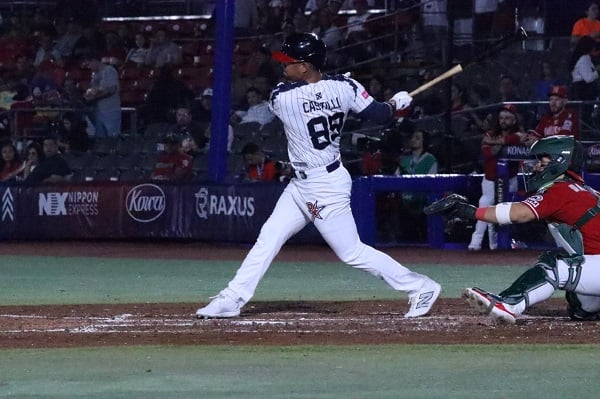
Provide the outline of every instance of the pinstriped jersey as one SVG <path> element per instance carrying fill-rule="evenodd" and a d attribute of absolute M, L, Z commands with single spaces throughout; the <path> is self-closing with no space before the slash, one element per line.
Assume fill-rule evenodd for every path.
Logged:
<path fill-rule="evenodd" d="M 330 164 L 340 157 L 340 137 L 344 122 L 350 110 L 358 114 L 371 104 L 374 100 L 360 83 L 353 79 L 342 75 L 330 75 L 324 74 L 321 80 L 315 83 L 308 83 L 304 81 L 279 83 L 273 90 L 270 97 L 269 105 L 272 111 L 283 123 L 288 143 L 288 156 L 294 168 L 298 170 L 310 169 Z"/>

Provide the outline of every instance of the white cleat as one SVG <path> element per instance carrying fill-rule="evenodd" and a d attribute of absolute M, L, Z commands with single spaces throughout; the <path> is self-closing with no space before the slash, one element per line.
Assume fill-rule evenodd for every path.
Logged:
<path fill-rule="evenodd" d="M 410 318 L 422 316 L 426 314 L 430 311 L 432 306 L 438 298 L 441 291 L 441 285 L 430 279 L 428 279 L 423 285 L 420 290 L 409 298 L 410 310 L 403 316 L 406 318 Z"/>
<path fill-rule="evenodd" d="M 480 313 L 489 315 L 492 319 L 500 323 L 509 324 L 515 324 L 517 314 L 514 310 L 513 306 L 505 302 L 498 296 L 476 287 L 471 288 L 467 288 L 462 292 L 462 296 L 470 306 L 480 312 Z"/>
<path fill-rule="evenodd" d="M 223 293 L 220 293 L 216 296 L 212 297 L 212 301 L 207 305 L 197 310 L 196 314 L 198 318 L 228 318 L 240 316 L 240 302 Z"/>

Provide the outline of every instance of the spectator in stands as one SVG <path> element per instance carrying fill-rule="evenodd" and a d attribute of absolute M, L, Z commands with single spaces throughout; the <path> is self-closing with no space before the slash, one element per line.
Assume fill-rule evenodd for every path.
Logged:
<path fill-rule="evenodd" d="M 269 0 L 256 0 L 257 12 L 258 17 L 257 32 L 259 34 L 267 35 L 269 36 L 280 32 L 281 23 L 282 19 L 278 12 L 278 7 L 271 6 Z"/>
<path fill-rule="evenodd" d="M 540 63 L 540 72 L 539 79 L 535 82 L 534 93 L 534 100 L 539 101 L 545 101 L 549 92 L 553 86 L 560 85 L 561 83 L 557 77 L 551 62 L 543 59 Z"/>
<path fill-rule="evenodd" d="M 232 149 L 232 145 L 235 137 L 234 136 L 234 132 L 233 128 L 231 124 L 228 124 L 227 131 L 227 153 L 231 153 Z M 211 125 L 210 122 L 206 129 L 204 134 L 206 138 L 207 136 L 208 141 L 204 147 L 204 152 L 207 153 L 210 151 L 210 145 L 211 129 Z"/>
<path fill-rule="evenodd" d="M 144 118 L 147 123 L 152 123 L 165 122 L 170 123 L 173 119 L 173 114 L 175 109 L 182 106 L 189 107 L 194 97 L 194 94 L 181 79 L 175 76 L 172 65 L 167 64 L 160 68 L 158 76 L 148 94 L 144 114 Z"/>
<path fill-rule="evenodd" d="M 457 82 L 453 82 L 451 86 L 450 111 L 455 112 L 464 110 L 468 105 L 468 94 L 463 85 Z"/>
<path fill-rule="evenodd" d="M 424 242 L 427 237 L 427 228 L 426 217 L 422 211 L 427 201 L 427 197 L 425 193 L 413 192 L 401 192 L 399 198 L 400 200 L 397 217 L 394 218 L 397 228 L 397 236 L 399 241 L 419 241 Z M 408 143 L 407 151 L 400 156 L 398 168 L 394 174 L 398 176 L 407 175 L 437 174 L 438 170 L 438 162 L 436 157 L 429 152 L 431 142 L 431 138 L 429 133 L 423 130 L 415 130 L 412 135 Z"/>
<path fill-rule="evenodd" d="M 86 129 L 86 121 L 73 112 L 68 112 L 63 115 L 60 126 L 58 128 L 58 140 L 59 148 L 62 153 L 67 153 L 80 154 L 88 151 L 89 147 L 89 138 Z"/>
<path fill-rule="evenodd" d="M 88 24 L 83 27 L 82 33 L 73 48 L 72 59 L 73 62 L 83 62 L 87 55 L 96 53 L 102 50 L 105 44 L 105 40 L 102 34 L 97 29 L 96 25 L 92 24 Z"/>
<path fill-rule="evenodd" d="M 294 17 L 298 14 L 304 15 L 304 10 L 300 3 L 295 0 L 281 0 L 281 6 L 279 9 L 280 21 L 292 21 Z"/>
<path fill-rule="evenodd" d="M 47 97 L 54 98 L 59 95 L 59 88 L 62 83 L 58 81 L 57 75 L 55 73 L 58 67 L 52 59 L 49 59 L 44 61 L 38 66 L 30 84 L 33 94 L 38 106 L 43 106 L 56 105 L 58 104 L 47 104 L 45 98 Z"/>
<path fill-rule="evenodd" d="M 568 90 L 566 86 L 553 86 L 548 92 L 548 111 L 541 119 L 536 128 L 528 131 L 528 134 L 523 143 L 529 146 L 540 138 L 556 135 L 572 135 L 579 141 L 579 122 L 576 110 L 566 107 L 568 100 Z"/>
<path fill-rule="evenodd" d="M 131 34 L 130 24 L 123 23 L 118 26 L 117 30 L 117 34 L 119 38 L 120 43 L 124 46 L 124 48 L 128 50 L 135 46 L 135 37 Z"/>
<path fill-rule="evenodd" d="M 64 60 L 68 60 L 72 57 L 73 51 L 77 42 L 82 34 L 82 30 L 81 23 L 75 19 L 70 19 L 65 25 L 65 29 L 63 33 L 59 35 L 54 45 L 54 50 L 58 52 Z"/>
<path fill-rule="evenodd" d="M 164 29 L 158 29 L 153 38 L 150 45 L 145 64 L 150 67 L 155 68 L 161 68 L 166 65 L 176 66 L 182 63 L 182 51 L 180 47 L 170 39 L 166 30 Z"/>
<path fill-rule="evenodd" d="M 191 111 L 192 119 L 200 123 L 206 124 L 210 123 L 211 119 L 212 107 L 212 98 L 213 92 L 212 88 L 205 88 L 199 98 L 194 99 L 191 107 Z"/>
<path fill-rule="evenodd" d="M 195 121 L 192 119 L 191 112 L 189 107 L 179 107 L 175 113 L 175 124 L 168 128 L 168 133 L 175 135 L 181 139 L 183 152 L 194 155 L 199 152 L 203 152 L 209 138 L 205 136 L 206 125 Z"/>
<path fill-rule="evenodd" d="M 44 154 L 40 145 L 36 142 L 32 142 L 25 148 L 25 160 L 21 167 L 22 170 L 19 176 L 19 180 L 27 180 L 29 176 L 33 171 L 39 164 L 42 159 L 44 158 Z"/>
<path fill-rule="evenodd" d="M 120 95 L 119 76 L 117 70 L 112 66 L 101 63 L 100 56 L 96 53 L 91 53 L 85 56 L 85 62 L 88 68 L 93 72 L 89 88 L 84 94 L 85 101 L 94 108 L 94 124 L 96 137 L 119 136 L 121 129 L 121 102 Z"/>
<path fill-rule="evenodd" d="M 7 142 L 2 145 L 0 152 L 1 156 L 0 163 L 0 181 L 5 182 L 16 181 L 18 176 L 22 170 L 22 163 L 20 157 L 16 148 L 11 142 Z"/>
<path fill-rule="evenodd" d="M 246 90 L 246 97 L 248 105 L 248 110 L 239 110 L 234 112 L 231 117 L 231 123 L 234 125 L 252 122 L 258 122 L 261 126 L 272 121 L 275 117 L 269 109 L 268 104 L 263 98 L 262 93 L 255 87 L 251 87 Z"/>
<path fill-rule="evenodd" d="M 367 29 L 366 24 L 367 20 L 370 16 L 368 12 L 369 6 L 366 0 L 354 0 L 354 5 L 356 9 L 356 13 L 348 17 L 345 38 L 345 44 L 351 46 L 350 49 L 354 56 L 352 57 L 356 61 L 363 61 L 368 58 L 370 54 L 367 50 L 367 48 L 359 44 L 369 39 L 369 32 Z"/>
<path fill-rule="evenodd" d="M 56 137 L 50 136 L 43 139 L 43 146 L 44 158 L 40 160 L 38 164 L 28 176 L 25 181 L 36 183 L 53 183 L 66 182 L 70 180 L 72 173 L 65 159 L 60 155 L 59 150 L 58 141 Z"/>
<path fill-rule="evenodd" d="M 234 1 L 234 23 L 235 35 L 236 37 L 249 36 L 254 33 L 259 23 L 258 7 L 257 6 L 256 0 L 247 0 L 243 1 Z"/>
<path fill-rule="evenodd" d="M 468 103 L 471 108 L 477 108 L 486 106 L 491 104 L 491 91 L 489 86 L 484 83 L 475 83 L 468 92 Z M 486 131 L 492 129 L 492 121 L 493 117 L 492 114 L 485 111 L 479 111 L 477 112 L 472 112 L 469 116 L 473 123 L 471 127 L 475 127 L 482 131 Z"/>
<path fill-rule="evenodd" d="M 518 92 L 517 84 L 514 78 L 510 75 L 504 75 L 500 77 L 498 89 L 499 98 L 498 102 L 502 102 L 521 101 L 521 98 Z"/>
<path fill-rule="evenodd" d="M 61 55 L 59 51 L 53 48 L 53 39 L 51 35 L 47 32 L 41 32 L 38 40 L 39 40 L 38 48 L 35 54 L 35 57 L 33 63 L 36 68 L 45 61 L 53 61 L 56 65 L 61 66 L 63 65 L 63 60 Z"/>
<path fill-rule="evenodd" d="M 246 170 L 246 175 L 242 180 L 253 182 L 280 181 L 291 174 L 291 169 L 287 166 L 279 162 L 272 160 L 266 156 L 258 144 L 250 142 L 243 146 L 241 153 L 244 159 Z"/>
<path fill-rule="evenodd" d="M 63 84 L 60 90 L 63 106 L 68 107 L 76 108 L 80 109 L 84 107 L 85 103 L 82 91 L 77 87 L 77 83 L 72 77 L 67 77 L 63 80 Z"/>
<path fill-rule="evenodd" d="M 572 79 L 571 88 L 572 92 L 571 95 L 574 100 L 595 100 L 598 95 L 598 87 L 596 81 L 599 76 L 591 57 L 592 52 L 596 42 L 589 36 L 584 36 L 579 39 L 571 55 L 568 66 Z"/>
<path fill-rule="evenodd" d="M 308 0 L 304 6 L 304 10 L 308 12 L 311 15 L 316 15 L 316 13 L 329 5 L 329 0 Z"/>
<path fill-rule="evenodd" d="M 146 36 L 142 33 L 137 33 L 135 36 L 135 47 L 129 48 L 127 55 L 123 64 L 131 63 L 138 66 L 144 66 L 149 52 L 148 43 Z"/>
<path fill-rule="evenodd" d="M 16 55 L 14 69 L 7 71 L 2 75 L 2 90 L 14 91 L 17 87 L 22 85 L 29 86 L 32 79 L 36 71 L 33 65 L 32 59 L 28 56 L 24 54 Z"/>
<path fill-rule="evenodd" d="M 190 180 L 193 174 L 192 169 L 192 157 L 182 152 L 181 145 L 181 141 L 179 137 L 173 134 L 167 134 L 163 140 L 164 150 L 157 160 L 154 170 L 151 175 L 151 180 L 174 181 L 181 182 Z"/>
<path fill-rule="evenodd" d="M 383 79 L 379 76 L 374 76 L 369 80 L 368 87 L 368 91 L 370 95 L 378 101 L 382 102 L 392 97 L 385 98 L 384 91 L 384 84 Z"/>
<path fill-rule="evenodd" d="M 339 48 L 343 40 L 343 33 L 341 29 L 333 25 L 333 20 L 334 16 L 329 8 L 328 7 L 318 10 L 317 12 L 316 26 L 313 27 L 312 32 L 318 36 L 325 44 L 328 50 L 327 64 L 331 66 L 337 66 L 341 61 L 339 54 L 337 54 L 335 50 Z"/>
<path fill-rule="evenodd" d="M 447 11 L 448 5 L 448 0 L 436 0 L 432 1 L 421 1 L 421 27 L 423 31 L 423 39 L 426 46 L 427 55 L 429 61 L 440 60 L 443 64 L 442 56 L 446 53 L 443 51 L 448 30 L 448 15 Z"/>
<path fill-rule="evenodd" d="M 125 61 L 127 54 L 127 50 L 121 41 L 117 33 L 113 31 L 105 32 L 105 46 L 101 57 L 101 61 L 106 64 L 112 65 L 116 67 L 121 66 Z"/>
<path fill-rule="evenodd" d="M 571 36 L 571 44 L 575 46 L 580 39 L 585 36 L 589 36 L 596 41 L 600 40 L 600 21 L 598 20 L 599 12 L 599 6 L 596 1 L 588 2 L 588 6 L 585 12 L 586 16 L 577 20 L 573 26 Z"/>
<path fill-rule="evenodd" d="M 486 132 L 483 137 L 481 144 L 481 153 L 483 160 L 484 177 L 481 184 L 482 194 L 479 200 L 479 207 L 486 207 L 495 204 L 495 183 L 497 179 L 497 168 L 498 156 L 503 146 L 508 145 L 519 145 L 525 137 L 524 133 L 520 131 L 519 120 L 517 110 L 514 105 L 505 105 L 498 113 L 497 123 L 493 130 Z M 489 249 L 493 250 L 497 249 L 497 232 L 494 224 L 478 221 L 472 234 L 470 243 L 468 245 L 469 251 L 481 251 L 483 239 L 487 229 Z M 509 186 L 507 192 L 517 192 L 517 177 L 519 162 L 515 161 L 509 162 Z"/>

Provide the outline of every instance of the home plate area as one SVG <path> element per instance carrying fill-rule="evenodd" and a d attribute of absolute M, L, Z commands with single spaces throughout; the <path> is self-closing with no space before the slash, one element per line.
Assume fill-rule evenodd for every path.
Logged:
<path fill-rule="evenodd" d="M 528 315 L 519 318 L 516 325 L 501 325 L 493 323 L 487 316 L 477 314 L 461 300 L 442 298 L 435 305 L 430 315 L 420 318 L 406 319 L 402 316 L 408 309 L 407 303 L 396 301 L 311 302 L 294 301 L 278 302 L 251 302 L 244 308 L 241 317 L 230 319 L 197 319 L 194 313 L 199 304 L 74 305 L 66 306 L 0 306 L 0 348 L 63 347 L 118 345 L 233 345 L 369 344 L 552 343 L 590 343 L 595 341 L 600 322 L 574 322 L 569 320 L 564 309 L 564 300 L 553 299 L 531 309 Z"/>

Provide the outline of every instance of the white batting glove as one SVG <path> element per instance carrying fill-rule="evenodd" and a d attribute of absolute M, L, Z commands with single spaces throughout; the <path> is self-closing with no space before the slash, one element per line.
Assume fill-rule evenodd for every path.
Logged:
<path fill-rule="evenodd" d="M 408 107 L 411 103 L 413 99 L 406 91 L 401 91 L 397 93 L 390 100 L 394 102 L 396 111 L 401 110 L 402 110 Z"/>

